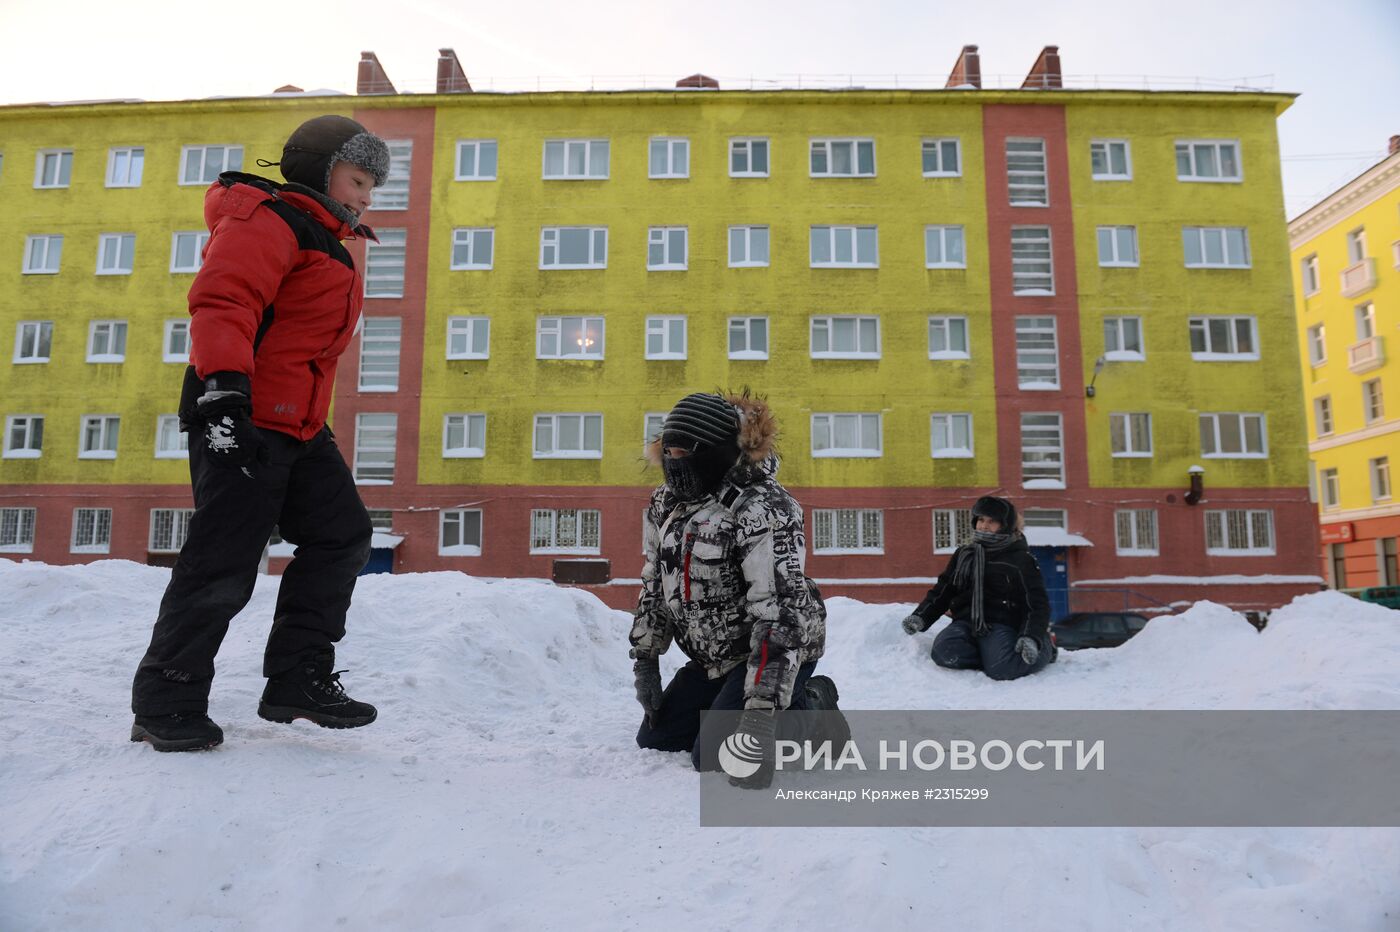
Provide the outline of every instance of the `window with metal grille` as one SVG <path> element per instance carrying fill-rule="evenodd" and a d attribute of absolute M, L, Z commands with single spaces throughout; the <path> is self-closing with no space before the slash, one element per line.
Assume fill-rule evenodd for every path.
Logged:
<path fill-rule="evenodd" d="M 1159 554 L 1157 519 L 1157 512 L 1152 509 L 1127 509 L 1115 511 L 1116 543 L 1116 551 L 1118 555 L 1131 556 L 1154 556 Z"/>
<path fill-rule="evenodd" d="M 111 532 L 112 512 L 111 508 L 79 508 L 74 511 L 73 530 L 69 552 L 78 553 L 109 553 Z"/>
<path fill-rule="evenodd" d="M 402 319 L 397 317 L 375 318 L 367 317 L 363 319 L 358 385 L 359 391 L 380 392 L 396 391 L 398 387 Z"/>
<path fill-rule="evenodd" d="M 531 540 L 530 549 L 532 553 L 560 553 L 591 554 L 600 552 L 601 511 L 591 509 L 533 509 L 531 516 Z"/>
<path fill-rule="evenodd" d="M 190 519 L 193 514 L 193 509 L 152 509 L 150 513 L 150 533 L 148 551 L 155 553 L 175 553 L 180 551 L 187 538 Z"/>
<path fill-rule="evenodd" d="M 813 553 L 849 554 L 864 553 L 883 553 L 883 511 L 878 509 L 814 509 L 812 513 L 813 541 Z"/>
<path fill-rule="evenodd" d="M 972 541 L 974 530 L 971 509 L 934 509 L 932 513 L 934 553 L 950 553 L 960 546 Z"/>
<path fill-rule="evenodd" d="M 1207 553 L 1211 555 L 1237 556 L 1270 555 L 1275 553 L 1272 523 L 1272 512 L 1268 510 L 1229 509 L 1206 511 L 1204 516 L 1205 520 Z"/>
<path fill-rule="evenodd" d="M 37 509 L 17 507 L 0 508 L 0 552 L 11 553 L 32 553 Z"/>
<path fill-rule="evenodd" d="M 1038 139 L 1006 139 L 1006 162 L 1010 204 L 1014 206 L 1048 206 L 1048 187 L 1045 142 Z"/>

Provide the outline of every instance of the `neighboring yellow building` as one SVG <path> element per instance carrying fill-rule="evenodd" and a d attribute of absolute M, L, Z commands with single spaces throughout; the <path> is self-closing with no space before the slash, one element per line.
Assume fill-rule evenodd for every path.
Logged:
<path fill-rule="evenodd" d="M 1400 136 L 1392 136 L 1389 156 L 1289 223 L 1298 334 L 1304 377 L 1313 473 L 1322 527 L 1323 561 L 1330 583 L 1338 589 L 1400 585 L 1396 544 L 1400 536 L 1400 500 L 1395 496 L 1392 471 L 1400 462 L 1400 314 Z"/>

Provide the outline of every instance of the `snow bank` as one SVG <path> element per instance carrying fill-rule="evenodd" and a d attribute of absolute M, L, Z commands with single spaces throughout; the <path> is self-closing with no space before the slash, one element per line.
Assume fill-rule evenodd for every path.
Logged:
<path fill-rule="evenodd" d="M 358 588 L 339 662 L 352 693 L 379 705 L 380 721 L 349 733 L 258 720 L 260 658 L 278 580 L 265 577 L 225 642 L 210 710 L 227 742 L 210 754 L 162 755 L 127 741 L 129 686 L 169 571 L 116 561 L 67 568 L 0 561 L 0 584 L 7 606 L 0 638 L 0 929 L 483 928 L 529 929 L 778 927 L 1157 928 L 1383 929 L 1400 925 L 1400 831 L 1387 829 L 847 829 L 751 830 L 698 828 L 698 784 L 685 756 L 638 751 L 626 635 L 630 620 L 582 592 L 528 581 L 484 581 L 453 573 L 366 577 Z M 1179 616 L 1157 619 L 1122 649 L 1069 652 L 1041 675 L 1010 683 L 935 668 L 926 655 L 934 631 L 909 639 L 897 625 L 910 607 L 832 599 L 826 672 L 836 678 L 849 708 L 1400 708 L 1400 613 L 1320 592 L 1279 611 L 1262 634 L 1225 608 L 1205 602 Z"/>

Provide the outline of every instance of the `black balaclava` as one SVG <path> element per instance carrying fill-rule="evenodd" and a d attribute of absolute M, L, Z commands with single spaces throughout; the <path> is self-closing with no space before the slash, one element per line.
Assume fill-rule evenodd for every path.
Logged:
<path fill-rule="evenodd" d="M 664 420 L 662 431 L 662 464 L 667 486 L 683 501 L 695 501 L 715 492 L 726 474 L 739 458 L 738 438 L 740 422 L 736 408 L 719 395 L 698 393 L 682 398 Z M 674 459 L 664 456 L 667 447 L 681 447 L 692 450 L 690 456 Z"/>
<path fill-rule="evenodd" d="M 306 121 L 294 131 L 285 143 L 280 168 L 285 179 L 323 197 L 327 195 L 331 171 L 336 162 L 347 162 L 363 169 L 373 176 L 376 188 L 387 181 L 390 160 L 387 145 L 355 120 L 336 115 L 324 115 Z M 327 205 L 338 218 L 353 225 L 359 218 L 344 215 L 349 213 L 344 207 L 332 201 Z"/>

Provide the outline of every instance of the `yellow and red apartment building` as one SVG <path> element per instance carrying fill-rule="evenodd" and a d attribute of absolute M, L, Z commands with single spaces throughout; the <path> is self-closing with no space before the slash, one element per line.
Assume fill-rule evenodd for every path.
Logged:
<path fill-rule="evenodd" d="M 1388 156 L 1289 223 L 1308 431 L 1321 525 L 1321 563 L 1332 587 L 1359 589 L 1400 585 L 1396 543 L 1400 540 L 1400 501 L 1394 493 L 1391 464 L 1400 464 L 1400 346 L 1400 160 L 1400 136 L 1392 136 Z"/>
<path fill-rule="evenodd" d="M 781 479 L 806 508 L 810 572 L 827 593 L 878 601 L 918 599 L 969 531 L 968 507 L 981 493 L 1007 494 L 1023 509 L 1058 610 L 1129 607 L 1153 611 L 1208 597 L 1244 609 L 1270 608 L 1320 584 L 1275 123 L 1292 96 L 1265 92 L 1070 91 L 1060 87 L 1058 57 L 1048 47 L 1020 90 L 982 89 L 974 46 L 965 49 L 946 90 L 721 90 L 698 76 L 668 91 L 472 93 L 452 56 L 437 94 L 397 94 L 371 53 L 362 61 L 359 95 L 0 107 L 0 190 L 12 231 L 0 240 L 0 326 L 16 335 L 12 359 L 0 368 L 5 444 L 0 464 L 0 553 L 59 564 L 106 558 L 170 562 L 191 506 L 183 440 L 172 422 L 187 352 L 186 297 L 203 246 L 202 194 L 219 171 L 278 159 L 283 139 L 302 120 L 327 111 L 349 115 L 391 142 L 395 170 L 367 217 L 380 242 L 348 244 L 367 274 L 364 326 L 340 368 L 331 423 L 379 528 L 371 568 L 549 578 L 587 560 L 606 560 L 608 581 L 592 588 L 615 606 L 636 598 L 644 501 L 661 476 L 640 455 L 664 412 L 686 392 L 746 386 L 767 395 L 780 420 Z M 274 541 L 274 572 L 288 556 Z"/>

